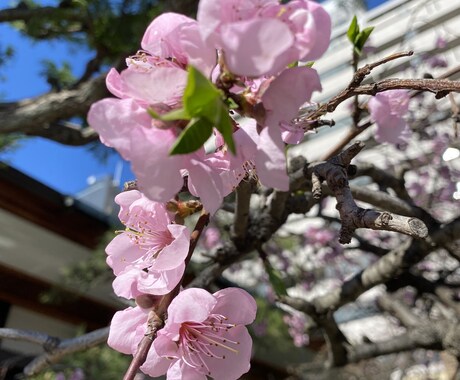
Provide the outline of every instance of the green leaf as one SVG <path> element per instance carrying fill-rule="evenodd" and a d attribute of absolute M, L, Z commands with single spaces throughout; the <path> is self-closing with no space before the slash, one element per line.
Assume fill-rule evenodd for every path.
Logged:
<path fill-rule="evenodd" d="M 205 77 L 202 73 L 190 65 L 188 71 L 188 79 L 186 88 L 183 97 L 183 104 L 185 112 L 187 116 L 201 120 L 200 124 L 204 124 L 204 120 L 221 132 L 224 139 L 231 152 L 235 153 L 235 147 L 233 139 L 233 125 L 229 114 L 229 110 L 223 100 L 221 91 L 216 88 L 209 79 Z M 195 142 L 200 141 L 205 142 L 211 133 L 206 129 L 202 129 L 207 135 L 200 138 L 196 135 L 201 131 L 197 130 L 193 133 L 194 142 L 189 144 L 185 142 L 181 143 L 184 146 L 195 146 L 195 150 L 201 148 Z M 188 136 L 182 136 L 185 140 L 189 138 Z M 174 148 L 172 153 L 177 153 Z M 185 153 L 181 149 L 180 153 Z"/>
<path fill-rule="evenodd" d="M 368 27 L 364 29 L 358 34 L 358 35 L 354 44 L 356 49 L 361 53 L 364 46 L 370 35 L 374 29 L 374 27 Z"/>
<path fill-rule="evenodd" d="M 227 98 L 225 101 L 226 104 L 229 109 L 238 109 L 239 107 L 239 105 L 231 98 Z"/>
<path fill-rule="evenodd" d="M 181 154 L 185 154 L 193 152 L 199 149 L 207 140 L 212 134 L 213 124 L 204 118 L 193 118 L 179 136 L 171 149 L 170 154 L 172 155 Z"/>
<path fill-rule="evenodd" d="M 356 37 L 358 36 L 359 32 L 359 26 L 358 24 L 356 15 L 355 15 L 352 20 L 347 32 L 348 39 L 349 39 L 352 44 L 355 44 Z"/>
<path fill-rule="evenodd" d="M 211 122 L 219 118 L 219 110 L 214 108 L 221 100 L 221 92 L 213 85 L 211 81 L 204 76 L 200 71 L 189 65 L 188 72 L 188 78 L 183 97 L 183 106 L 190 116 L 204 116 Z"/>
<path fill-rule="evenodd" d="M 190 116 L 186 111 L 184 108 L 175 109 L 167 113 L 161 115 L 157 113 L 152 109 L 148 107 L 147 111 L 152 118 L 164 121 L 186 120 L 190 120 Z"/>
<path fill-rule="evenodd" d="M 269 280 L 273 288 L 273 289 L 278 296 L 284 296 L 288 295 L 287 292 L 286 287 L 282 279 L 281 274 L 277 269 L 273 268 L 267 258 L 264 262 L 265 270 L 267 271 L 269 278 Z"/>
<path fill-rule="evenodd" d="M 223 137 L 225 142 L 232 153 L 235 154 L 236 152 L 236 148 L 234 144 L 233 135 L 233 124 L 230 116 L 229 115 L 227 107 L 222 103 L 220 110 L 220 118 L 219 122 L 215 126 L 217 130 L 221 133 Z"/>

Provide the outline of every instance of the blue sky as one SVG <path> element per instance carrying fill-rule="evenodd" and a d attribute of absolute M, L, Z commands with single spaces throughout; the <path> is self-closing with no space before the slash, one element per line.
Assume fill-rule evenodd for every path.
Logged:
<path fill-rule="evenodd" d="M 12 166 L 64 194 L 74 194 L 87 186 L 87 179 L 91 176 L 98 177 L 109 174 L 115 174 L 116 166 L 122 160 L 115 154 L 104 163 L 85 147 L 70 147 L 41 138 L 28 138 L 21 141 L 19 147 L 13 151 L 0 154 L 0 160 L 5 161 Z M 0 74 L 5 80 L 0 81 L 0 101 L 13 101 L 39 95 L 49 91 L 49 86 L 40 74 L 43 67 L 40 63 L 45 59 L 51 59 L 59 65 L 68 60 L 72 66 L 74 74 L 78 77 L 82 74 L 86 61 L 92 57 L 92 52 L 61 41 L 34 43 L 23 37 L 15 30 L 7 24 L 0 24 L 0 43 L 14 45 L 15 55 L 5 66 L 0 67 Z M 122 174 L 122 183 L 133 178 L 129 168 L 129 164 L 124 164 Z M 54 5 L 55 1 L 43 1 L 43 4 Z"/>

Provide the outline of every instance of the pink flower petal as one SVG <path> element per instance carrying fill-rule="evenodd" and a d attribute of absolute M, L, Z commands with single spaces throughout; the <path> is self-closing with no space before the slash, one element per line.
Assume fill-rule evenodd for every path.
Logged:
<path fill-rule="evenodd" d="M 114 238 L 106 247 L 106 252 L 108 255 L 107 259 L 107 263 L 113 270 L 115 275 L 119 275 L 123 271 L 127 268 L 126 267 L 142 257 L 146 253 L 138 245 L 134 244 L 129 235 L 125 233 L 121 233 Z"/>
<path fill-rule="evenodd" d="M 163 103 L 174 103 L 179 101 L 183 93 L 187 79 L 187 72 L 183 69 L 172 67 L 161 67 L 156 67 L 152 70 L 147 72 L 143 72 L 127 69 L 121 73 L 122 87 L 125 96 L 141 101 L 147 102 L 148 104 Z"/>
<path fill-rule="evenodd" d="M 285 150 L 284 144 L 281 138 L 280 132 L 277 127 L 266 127 L 261 131 L 257 154 L 255 158 L 255 163 L 258 176 L 262 184 L 268 187 L 272 187 L 284 191 L 289 191 L 289 178 L 287 174 Z"/>
<path fill-rule="evenodd" d="M 130 307 L 124 310 L 116 312 L 111 322 L 108 340 L 108 345 L 112 348 L 120 352 L 127 354 L 134 354 L 138 344 L 142 338 L 147 328 L 147 319 L 148 317 L 147 312 L 138 307 L 134 308 Z"/>
<path fill-rule="evenodd" d="M 219 356 L 225 356 L 225 359 L 219 359 L 210 357 L 206 359 L 206 364 L 209 368 L 212 379 L 227 380 L 237 380 L 245 373 L 249 371 L 250 367 L 250 361 L 252 349 L 252 340 L 245 326 L 239 325 L 230 329 L 225 335 L 227 341 L 235 341 L 240 343 L 237 345 L 230 345 L 238 350 L 237 354 L 223 347 L 213 347 L 213 353 Z"/>
<path fill-rule="evenodd" d="M 181 29 L 181 43 L 185 52 L 186 52 L 188 59 L 188 64 L 193 66 L 201 71 L 206 77 L 210 77 L 212 71 L 217 63 L 217 54 L 216 49 L 204 44 L 197 24 L 184 25 Z"/>
<path fill-rule="evenodd" d="M 186 364 L 182 361 L 179 360 L 172 365 L 169 369 L 167 373 L 167 379 L 170 380 L 207 380 L 206 376 L 195 369 Z"/>
<path fill-rule="evenodd" d="M 223 25 L 221 29 L 222 37 L 222 46 L 225 57 L 225 61 L 230 71 L 234 74 L 255 77 L 266 75 L 274 74 L 280 71 L 290 62 L 281 61 L 277 60 L 293 45 L 294 37 L 288 26 L 282 22 L 276 19 L 251 19 L 251 20 L 236 22 L 229 24 Z"/>
<path fill-rule="evenodd" d="M 185 270 L 185 264 L 186 263 L 182 262 L 174 268 L 170 270 L 159 271 L 151 270 L 146 273 L 145 271 L 138 276 L 138 281 L 137 285 L 140 292 L 149 294 L 158 295 L 162 295 L 166 294 L 170 292 L 175 288 L 182 278 L 183 274 Z"/>
<path fill-rule="evenodd" d="M 123 85 L 121 77 L 117 70 L 115 68 L 111 68 L 106 77 L 106 84 L 107 88 L 111 93 L 119 98 L 125 98 L 125 95 L 123 89 Z"/>
<path fill-rule="evenodd" d="M 139 191 L 135 190 L 128 191 L 124 191 L 117 195 L 114 200 L 120 207 L 119 215 L 118 216 L 121 222 L 126 225 L 129 217 L 129 208 L 131 204 L 142 197 L 142 195 Z"/>
<path fill-rule="evenodd" d="M 174 364 L 174 359 L 170 359 L 165 357 L 159 356 L 154 347 L 156 342 L 159 336 L 154 342 L 148 353 L 146 360 L 140 368 L 141 371 L 146 374 L 153 377 L 158 377 L 165 374 L 170 366 Z"/>
<path fill-rule="evenodd" d="M 134 266 L 128 266 L 123 272 L 119 273 L 112 283 L 113 290 L 116 295 L 128 299 L 133 299 L 145 292 L 140 291 L 138 285 L 139 280 L 141 277 L 146 275 L 142 267 Z M 159 293 L 154 294 L 161 294 L 161 292 L 157 292 Z"/>
<path fill-rule="evenodd" d="M 168 308 L 168 315 L 171 323 L 196 322 L 202 322 L 207 318 L 217 302 L 216 298 L 205 290 L 203 289 L 191 288 L 183 291 L 173 300 Z"/>
<path fill-rule="evenodd" d="M 382 143 L 386 142 L 394 144 L 400 143 L 404 141 L 409 133 L 410 132 L 404 119 L 403 118 L 408 111 L 410 98 L 408 91 L 404 90 L 392 90 L 380 93 L 370 99 L 368 103 L 368 108 L 372 119 L 377 125 L 376 140 Z"/>
<path fill-rule="evenodd" d="M 199 196 L 205 208 L 210 214 L 214 214 L 220 206 L 223 198 L 223 187 L 222 180 L 219 175 L 219 173 L 215 173 L 210 166 L 206 165 L 202 162 L 194 159 L 192 159 L 188 167 L 189 175 L 189 188 L 193 195 Z"/>
<path fill-rule="evenodd" d="M 159 271 L 173 269 L 177 267 L 179 263 L 184 261 L 188 254 L 190 242 L 190 234 L 188 228 L 184 226 L 178 225 L 168 225 L 168 229 L 171 233 L 173 235 L 174 239 L 171 244 L 165 247 L 159 254 L 152 265 L 152 269 Z"/>
<path fill-rule="evenodd" d="M 319 77 L 315 69 L 305 67 L 294 67 L 285 70 L 271 82 L 268 88 L 262 96 L 262 101 L 267 114 L 264 125 L 275 126 L 279 126 L 282 121 L 288 123 L 298 115 L 299 108 L 304 103 L 310 101 L 313 91 L 321 91 L 321 85 Z"/>
<path fill-rule="evenodd" d="M 245 325 L 250 324 L 255 320 L 257 309 L 257 305 L 253 297 L 243 289 L 235 288 L 228 288 L 215 292 L 214 295 L 217 299 L 217 303 L 213 310 L 213 313 L 224 315 L 231 323 Z"/>
<path fill-rule="evenodd" d="M 183 64 L 187 64 L 187 58 L 181 43 L 182 41 L 181 28 L 186 25 L 191 24 L 196 24 L 196 21 L 188 17 L 181 14 L 171 13 L 164 13 L 154 19 L 148 27 L 143 37 L 141 44 L 142 48 L 154 56 L 155 56 L 165 59 L 173 57 Z"/>
<path fill-rule="evenodd" d="M 106 98 L 97 102 L 92 105 L 88 114 L 88 122 L 90 126 L 98 132 L 101 142 L 107 146 L 115 148 L 125 159 L 129 160 L 132 147 L 130 136 L 130 131 L 137 128 L 139 129 L 151 126 L 151 117 L 147 114 L 146 110 L 130 99 L 124 99 L 122 100 L 110 98 Z"/>
<path fill-rule="evenodd" d="M 309 1 L 307 2 L 309 14 L 308 22 L 304 27 L 305 29 L 301 35 L 296 35 L 299 41 L 303 41 L 306 42 L 303 53 L 299 59 L 303 61 L 310 61 L 319 59 L 326 51 L 329 46 L 332 28 L 331 19 L 329 15 L 321 5 L 313 1 Z M 309 36 L 306 34 L 312 34 Z"/>
<path fill-rule="evenodd" d="M 169 156 L 169 151 L 172 144 L 175 140 L 175 135 L 169 130 L 161 130 L 153 128 L 147 132 L 140 130 L 136 130 L 132 131 L 132 140 L 133 144 L 136 148 L 131 153 L 131 158 L 133 170 L 136 176 L 140 190 L 150 199 L 160 202 L 166 202 L 172 198 L 182 187 L 183 181 L 180 171 L 182 167 L 182 157 L 174 156 Z"/>

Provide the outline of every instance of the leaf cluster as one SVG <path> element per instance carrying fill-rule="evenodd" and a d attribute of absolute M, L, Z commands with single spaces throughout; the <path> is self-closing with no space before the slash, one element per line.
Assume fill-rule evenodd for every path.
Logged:
<path fill-rule="evenodd" d="M 357 20 L 357 16 L 354 16 L 350 25 L 347 32 L 347 36 L 349 40 L 353 45 L 354 54 L 355 52 L 359 57 L 362 53 L 363 48 L 369 37 L 374 29 L 374 27 L 367 27 L 361 30 Z"/>

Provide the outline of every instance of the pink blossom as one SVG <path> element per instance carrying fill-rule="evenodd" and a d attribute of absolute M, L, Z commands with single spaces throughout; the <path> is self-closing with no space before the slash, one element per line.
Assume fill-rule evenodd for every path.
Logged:
<path fill-rule="evenodd" d="M 266 112 L 265 117 L 261 124 L 267 127 L 260 132 L 260 140 L 257 147 L 258 153 L 255 159 L 255 163 L 261 182 L 268 186 L 274 187 L 285 191 L 289 189 L 289 180 L 286 171 L 286 162 L 284 142 L 282 140 L 282 126 L 292 121 L 298 114 L 300 106 L 310 100 L 313 91 L 321 91 L 321 86 L 317 72 L 313 69 L 306 67 L 293 67 L 285 70 L 271 82 L 268 88 L 262 96 L 262 102 Z"/>
<path fill-rule="evenodd" d="M 301 347 L 305 346 L 309 344 L 309 336 L 305 332 L 305 327 L 307 323 L 306 319 L 301 313 L 297 313 L 293 315 L 285 315 L 283 318 L 284 321 L 289 327 L 288 331 L 291 336 L 296 347 Z"/>
<path fill-rule="evenodd" d="M 370 112 L 371 118 L 377 125 L 377 129 L 375 137 L 378 142 L 382 143 L 386 142 L 396 144 L 403 142 L 409 133 L 409 129 L 406 122 L 403 117 L 405 116 L 408 111 L 410 98 L 408 91 L 404 90 L 392 90 L 380 93 L 369 99 L 368 106 Z"/>
<path fill-rule="evenodd" d="M 114 349 L 125 354 L 133 354 L 137 351 L 137 347 L 147 330 L 148 310 L 141 309 L 140 307 L 130 307 L 124 310 L 116 312 L 111 322 L 110 327 L 108 341 L 108 345 Z"/>
<path fill-rule="evenodd" d="M 252 81 L 254 85 L 254 92 L 248 95 L 252 102 L 260 102 L 265 110 L 265 114 L 256 120 L 252 119 L 239 120 L 239 128 L 234 134 L 237 156 L 230 155 L 225 149 L 219 152 L 223 160 L 229 160 L 229 169 L 221 171 L 224 187 L 224 193 L 232 191 L 239 183 L 243 179 L 247 176 L 257 177 L 263 185 L 285 191 L 289 190 L 289 179 L 287 174 L 286 165 L 285 145 L 281 136 L 287 123 L 291 124 L 291 131 L 296 130 L 292 134 L 296 133 L 299 142 L 304 133 L 303 127 L 292 122 L 298 115 L 300 106 L 309 101 L 313 92 L 321 90 L 318 73 L 309 67 L 296 67 L 284 70 L 280 75 L 274 78 Z"/>
<path fill-rule="evenodd" d="M 334 238 L 336 238 L 336 234 L 325 226 L 317 227 L 313 226 L 309 226 L 306 231 L 304 235 L 307 241 L 312 244 L 317 244 L 321 246 L 324 246 L 332 242 L 334 242 Z"/>
<path fill-rule="evenodd" d="M 143 37 L 141 44 L 142 48 L 153 56 L 163 59 L 173 59 L 184 67 L 190 64 L 199 69 L 208 77 L 216 64 L 216 52 L 214 48 L 206 46 L 200 34 L 197 21 L 183 15 L 172 13 L 164 13 L 154 19 L 147 29 Z"/>
<path fill-rule="evenodd" d="M 223 50 L 228 68 L 234 74 L 253 77 L 276 74 L 281 71 L 289 64 L 298 60 L 314 60 L 319 58 L 326 50 L 329 44 L 331 29 L 331 23 L 329 15 L 319 4 L 308 0 L 295 0 L 285 4 L 281 4 L 276 0 L 201 0 L 197 16 L 203 38 L 207 44 Z"/>
<path fill-rule="evenodd" d="M 159 331 L 145 362 L 141 369 L 145 373 L 151 376 L 158 376 L 167 372 L 167 379 L 206 379 L 206 375 L 221 380 L 228 380 L 237 379 L 249 370 L 252 342 L 245 325 L 253 322 L 256 312 L 256 304 L 253 298 L 244 290 L 235 288 L 228 288 L 217 292 L 212 295 L 203 289 L 189 289 L 182 292 L 173 300 L 168 309 L 168 318 L 164 328 Z M 167 371 L 163 370 L 166 362 L 169 367 Z"/>
<path fill-rule="evenodd" d="M 113 283 L 114 290 L 117 295 L 127 298 L 134 298 L 142 293 L 161 295 L 170 292 L 178 283 L 182 277 L 185 267 L 184 261 L 188 253 L 190 236 L 188 229 L 184 226 L 173 224 L 163 204 L 151 201 L 136 189 L 119 194 L 115 199 L 116 203 L 120 205 L 120 211 L 119 216 L 126 229 L 114 238 L 105 249 L 108 255 L 107 262 L 117 276 Z"/>
<path fill-rule="evenodd" d="M 217 244 L 219 244 L 221 238 L 220 231 L 218 228 L 214 227 L 207 227 L 205 231 L 204 232 L 203 241 L 203 245 L 206 249 L 210 249 L 214 248 Z"/>
<path fill-rule="evenodd" d="M 189 63 L 195 64 L 209 74 L 216 62 L 215 52 L 203 45 L 196 21 L 181 15 L 168 13 L 158 17 L 149 26 L 142 41 L 142 47 L 146 50 L 128 60 L 128 68 L 120 73 L 113 69 L 109 73 L 106 80 L 108 89 L 120 99 L 104 99 L 92 105 L 88 115 L 88 123 L 99 133 L 102 143 L 118 150 L 124 158 L 132 163 L 132 168 L 137 177 L 140 189 L 152 200 L 162 202 L 170 200 L 183 186 L 183 174 L 189 175 L 189 188 L 193 195 L 200 197 L 207 211 L 214 214 L 225 195 L 220 174 L 224 165 L 211 155 L 206 155 L 203 149 L 188 155 L 169 156 L 169 152 L 182 128 L 170 124 L 166 129 L 163 123 L 152 119 L 147 112 L 148 107 L 165 112 L 180 106 L 181 99 L 186 82 L 187 74 L 184 66 Z"/>
<path fill-rule="evenodd" d="M 207 376 L 221 380 L 236 380 L 249 370 L 252 345 L 252 341 L 244 325 L 252 323 L 256 314 L 256 304 L 253 298 L 244 290 L 236 288 L 228 288 L 211 294 L 204 290 L 191 288 L 183 291 L 173 300 L 168 309 L 168 318 L 163 329 L 159 330 L 141 370 L 148 375 L 155 377 L 167 374 L 167 380 L 186 379 L 196 379 L 205 380 Z M 146 332 L 148 316 L 148 312 L 135 306 L 116 313 L 111 323 L 108 343 L 110 347 L 127 354 L 135 354 L 138 344 Z"/>

